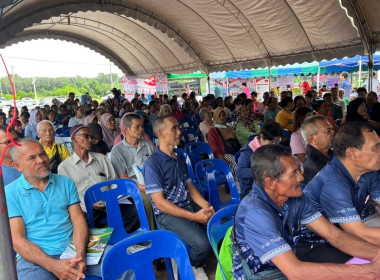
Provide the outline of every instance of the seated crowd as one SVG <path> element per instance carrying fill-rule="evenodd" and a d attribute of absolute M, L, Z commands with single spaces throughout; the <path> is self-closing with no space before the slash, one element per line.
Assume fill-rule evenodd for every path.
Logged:
<path fill-rule="evenodd" d="M 227 163 L 240 190 L 241 201 L 237 209 L 231 234 L 224 236 L 232 242 L 231 267 L 223 267 L 228 279 L 305 279 L 347 279 L 353 276 L 363 279 L 380 278 L 380 219 L 376 209 L 380 202 L 380 118 L 380 108 L 375 91 L 367 93 L 365 88 L 358 88 L 358 97 L 347 103 L 339 97 L 339 89 L 335 86 L 328 91 L 319 98 L 315 89 L 294 98 L 291 91 L 282 91 L 278 99 L 274 91 L 264 93 L 262 102 L 258 101 L 256 92 L 239 94 L 237 98 L 206 95 L 199 104 L 194 93 L 182 94 L 180 103 L 176 96 L 152 95 L 150 101 L 143 95 L 136 94 L 132 100 L 124 99 L 118 89 L 112 89 L 114 97 L 100 104 L 88 94 L 82 95 L 80 100 L 71 92 L 64 104 L 53 98 L 52 104 L 28 112 L 28 108 L 12 109 L 8 116 L 0 111 L 0 153 L 11 142 L 6 132 L 7 124 L 11 124 L 10 137 L 19 143 L 5 151 L 2 168 L 13 243 L 18 258 L 17 271 L 19 279 L 81 279 L 86 275 L 101 276 L 100 266 L 86 266 L 85 258 L 89 221 L 84 199 L 85 192 L 95 184 L 119 178 L 134 181 L 141 196 L 150 230 L 162 229 L 175 232 L 188 247 L 188 255 L 196 279 L 208 279 L 203 267 L 212 250 L 204 228 L 215 213 L 214 208 L 199 190 L 192 178 L 185 157 L 175 150 L 186 145 L 182 131 L 189 127 L 196 133 L 193 138 L 208 144 L 215 158 Z M 129 198 L 129 204 L 119 204 L 125 232 L 132 233 L 139 228 L 139 219 L 134 200 Z M 105 203 L 94 203 L 92 213 L 97 227 L 102 227 L 107 216 Z M 71 241 L 76 245 L 77 255 L 71 259 L 60 261 L 59 257 Z M 354 256 L 373 262 L 365 265 L 342 265 Z M 57 129 L 68 131 L 63 143 L 56 133 Z M 133 278 L 124 274 L 122 279 Z"/>

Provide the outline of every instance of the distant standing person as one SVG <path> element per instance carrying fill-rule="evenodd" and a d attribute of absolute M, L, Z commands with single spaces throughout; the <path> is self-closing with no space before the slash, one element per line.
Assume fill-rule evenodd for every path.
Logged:
<path fill-rule="evenodd" d="M 250 92 L 249 88 L 248 88 L 246 83 L 244 81 L 242 84 L 243 93 L 247 96 L 246 97 L 247 99 L 249 95 L 250 97 Z"/>
<path fill-rule="evenodd" d="M 376 77 L 376 72 L 373 72 L 372 85 L 372 91 L 376 92 L 376 93 L 378 92 L 379 82 L 377 78 Z M 365 87 L 368 91 L 370 90 L 369 87 L 369 78 L 363 83 L 363 87 Z"/>
<path fill-rule="evenodd" d="M 222 97 L 223 99 L 224 95 L 224 89 L 220 84 L 219 80 L 215 80 L 214 82 L 215 86 L 214 90 L 215 98 Z"/>
<path fill-rule="evenodd" d="M 342 74 L 341 72 L 340 78 L 341 82 L 339 86 L 339 89 L 343 89 L 345 93 L 344 92 L 344 97 L 348 98 L 349 99 L 350 97 L 352 86 L 348 80 L 348 74 L 347 72 L 343 72 Z"/>

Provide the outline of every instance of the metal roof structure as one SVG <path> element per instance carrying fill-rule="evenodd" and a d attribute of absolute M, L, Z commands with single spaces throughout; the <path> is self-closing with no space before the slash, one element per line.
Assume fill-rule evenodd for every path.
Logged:
<path fill-rule="evenodd" d="M 20 42 L 41 38 L 50 38 L 78 43 L 98 52 L 112 61 L 127 75 L 145 75 L 157 73 L 187 73 L 199 70 L 206 73 L 239 69 L 262 68 L 301 62 L 309 62 L 372 53 L 376 50 L 380 50 L 380 21 L 377 15 L 380 10 L 380 1 L 373 0 L 199 0 L 50 0 L 19 0 L 3 9 L 3 15 L 0 21 L 0 48 Z"/>

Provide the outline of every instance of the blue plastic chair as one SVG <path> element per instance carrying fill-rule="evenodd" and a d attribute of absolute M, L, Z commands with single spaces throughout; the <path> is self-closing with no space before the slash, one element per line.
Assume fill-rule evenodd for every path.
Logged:
<path fill-rule="evenodd" d="M 232 226 L 234 221 L 234 217 L 238 204 L 228 206 L 220 210 L 214 215 L 211 218 L 208 223 L 207 232 L 208 238 L 213 250 L 219 264 L 220 269 L 222 273 L 223 279 L 227 279 L 225 275 L 224 271 L 219 259 L 219 254 L 218 245 L 224 238 L 228 229 Z"/>
<path fill-rule="evenodd" d="M 194 143 L 190 143 L 185 146 L 185 149 L 191 161 L 193 168 L 194 168 L 196 163 L 200 162 L 202 160 L 207 159 L 202 157 L 207 155 L 208 159 L 213 159 L 214 155 L 212 150 L 210 146 L 206 143 L 200 142 L 192 142 Z"/>
<path fill-rule="evenodd" d="M 204 188 L 203 185 L 199 184 L 199 183 L 195 175 L 194 174 L 194 170 L 189 156 L 184 149 L 182 149 L 176 148 L 175 151 L 176 153 L 180 154 L 185 158 L 188 169 L 189 174 L 192 181 L 195 186 L 200 193 L 203 197 L 208 197 L 208 192 L 207 188 Z"/>
<path fill-rule="evenodd" d="M 93 205 L 99 201 L 105 201 L 106 203 L 107 216 L 108 226 L 114 229 L 110 239 L 109 244 L 112 245 L 136 233 L 149 231 L 149 227 L 144 208 L 143 202 L 137 185 L 134 181 L 127 179 L 116 179 L 96 184 L 91 187 L 85 192 L 84 199 L 89 220 L 90 226 L 94 228 L 93 209 Z M 118 195 L 130 195 L 134 201 L 138 214 L 140 222 L 140 228 L 136 231 L 130 234 L 126 232 L 123 223 L 118 201 Z M 105 186 L 117 185 L 116 189 L 102 190 Z"/>
<path fill-rule="evenodd" d="M 71 127 L 60 127 L 62 128 L 58 128 L 55 133 L 57 135 L 55 136 L 62 137 L 70 137 L 70 131 Z"/>
<path fill-rule="evenodd" d="M 188 144 L 193 142 L 197 142 L 199 141 L 197 131 L 194 129 L 190 127 L 185 127 L 187 128 L 181 128 L 181 139 L 183 142 L 183 144 L 184 146 Z M 193 135 L 192 136 L 192 137 L 189 136 Z"/>
<path fill-rule="evenodd" d="M 207 175 L 209 198 L 209 203 L 214 207 L 215 211 L 217 211 L 227 206 L 240 203 L 240 197 L 231 171 L 228 165 L 224 160 L 216 159 L 211 159 L 207 160 L 204 160 L 196 164 L 195 171 L 197 177 Z M 227 184 L 231 194 L 231 199 L 226 202 L 222 202 L 219 195 L 217 177 L 220 173 L 224 174 L 227 180 L 226 186 Z"/>
<path fill-rule="evenodd" d="M 120 242 L 111 249 L 104 258 L 102 265 L 102 276 L 104 280 L 113 280 L 119 278 L 126 270 L 134 270 L 135 280 L 156 279 L 152 263 L 155 259 L 164 258 L 166 259 L 171 258 L 176 262 L 181 280 L 194 280 L 194 277 L 189 259 L 186 250 L 185 246 L 181 239 L 173 232 L 158 230 L 135 235 Z M 144 248 L 133 252 L 128 248 L 134 245 L 142 243 L 146 244 L 149 242 L 151 243 Z"/>
<path fill-rule="evenodd" d="M 291 136 L 290 132 L 286 129 L 282 129 L 282 135 L 283 133 L 282 138 L 288 139 L 287 140 L 287 145 L 291 144 L 290 143 Z M 286 143 L 283 143 L 281 140 L 281 144 L 284 144 Z"/>

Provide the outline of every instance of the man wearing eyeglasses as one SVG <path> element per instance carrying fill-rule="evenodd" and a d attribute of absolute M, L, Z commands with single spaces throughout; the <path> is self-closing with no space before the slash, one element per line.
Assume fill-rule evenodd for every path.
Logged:
<path fill-rule="evenodd" d="M 380 160 L 380 140 L 378 136 L 371 125 L 365 122 L 352 122 L 344 125 L 336 132 L 333 138 L 333 148 L 335 156 L 330 163 L 323 168 L 305 188 L 304 192 L 318 209 L 321 212 L 333 223 L 339 225 L 343 230 L 369 242 L 376 245 L 380 245 L 380 225 L 378 217 L 374 219 L 377 214 L 371 202 L 367 202 L 368 195 L 374 204 L 380 205 L 380 182 L 379 178 Z"/>
<path fill-rule="evenodd" d="M 12 162 L 13 162 L 10 155 L 10 149 L 8 148 L 4 156 L 4 158 L 1 166 L 4 185 L 5 186 L 11 183 L 15 180 L 21 176 L 21 172 L 20 172 L 12 166 Z M 7 126 L 5 125 L 1 125 L 0 128 L 0 155 L 2 155 L 7 145 L 11 143 L 11 141 L 8 137 L 7 133 L 6 132 Z M 12 131 L 10 132 L 12 139 L 17 140 L 16 134 Z"/>
<path fill-rule="evenodd" d="M 303 165 L 304 172 L 303 173 L 304 178 L 303 185 L 305 185 L 329 162 L 330 162 L 334 154 L 331 149 L 332 143 L 332 139 L 334 132 L 331 125 L 324 116 L 318 115 L 314 116 L 311 116 L 304 120 L 301 127 L 301 132 L 304 139 L 307 144 L 306 149 L 306 159 Z"/>
<path fill-rule="evenodd" d="M 79 124 L 71 128 L 70 135 L 74 145 L 75 152 L 58 166 L 58 174 L 67 176 L 74 181 L 77 188 L 79 197 L 81 201 L 80 205 L 83 211 L 87 213 L 84 201 L 84 195 L 87 189 L 95 184 L 110 180 L 117 179 L 118 177 L 110 161 L 106 156 L 100 153 L 90 152 L 93 139 L 91 132 L 86 126 Z M 139 227 L 139 222 L 137 212 L 135 207 L 132 202 L 131 204 L 120 204 L 125 228 L 127 232 L 132 232 Z M 100 201 L 94 205 L 94 217 L 95 221 L 101 220 L 105 215 L 105 207 Z"/>

